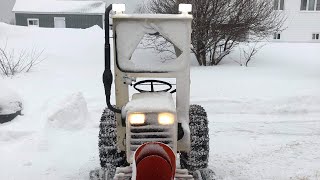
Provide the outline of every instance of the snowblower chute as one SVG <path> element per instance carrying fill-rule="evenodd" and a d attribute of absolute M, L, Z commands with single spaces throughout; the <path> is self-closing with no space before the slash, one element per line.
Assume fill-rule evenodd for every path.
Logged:
<path fill-rule="evenodd" d="M 123 14 L 126 6 L 117 4 L 107 8 L 105 18 L 106 22 L 105 69 L 103 76 L 107 107 L 104 111 L 101 119 L 99 137 L 99 148 L 100 162 L 102 169 L 98 171 L 92 171 L 90 175 L 91 179 L 109 179 L 122 180 L 126 179 L 141 180 L 171 180 L 176 179 L 181 180 L 194 179 L 213 180 L 214 173 L 208 168 L 209 140 L 207 115 L 204 109 L 198 105 L 190 105 L 190 52 L 192 15 L 190 15 L 191 5 L 184 4 L 179 7 L 181 14 Z M 152 58 L 147 58 L 142 55 L 139 60 L 144 59 L 148 61 L 136 61 L 132 60 L 133 55 L 139 44 L 146 35 L 152 39 L 162 38 L 171 43 L 175 59 L 168 61 L 156 61 Z M 115 97 L 116 103 L 113 107 L 110 102 L 111 88 L 113 78 L 110 67 L 109 15 L 112 8 L 115 13 L 112 17 L 113 27 L 115 90 Z M 129 99 L 129 85 L 137 91 Z M 166 79 L 175 79 L 175 84 L 171 83 Z"/>

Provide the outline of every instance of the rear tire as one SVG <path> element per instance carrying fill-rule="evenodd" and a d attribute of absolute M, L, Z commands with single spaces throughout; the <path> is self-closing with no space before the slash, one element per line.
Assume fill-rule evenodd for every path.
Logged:
<path fill-rule="evenodd" d="M 190 152 L 181 152 L 180 159 L 180 164 L 182 168 L 187 169 L 188 169 L 190 173 L 194 173 L 197 170 L 203 169 L 208 167 L 209 147 L 209 133 L 208 135 L 209 130 L 208 125 L 207 114 L 203 107 L 199 105 L 191 105 L 189 111 L 189 115 L 190 123 L 189 121 L 190 132 L 191 148 Z"/>
<path fill-rule="evenodd" d="M 125 166 L 126 164 L 126 157 L 125 152 L 118 152 L 117 145 L 117 131 L 115 113 L 109 109 L 107 107 L 103 112 L 100 123 L 99 140 L 99 150 L 100 164 L 102 168 L 107 172 L 106 176 L 111 179 L 114 177 L 116 168 L 117 167 Z"/>

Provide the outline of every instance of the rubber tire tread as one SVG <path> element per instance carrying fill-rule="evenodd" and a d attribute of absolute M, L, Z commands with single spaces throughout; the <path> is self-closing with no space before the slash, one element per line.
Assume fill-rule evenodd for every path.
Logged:
<path fill-rule="evenodd" d="M 189 117 L 190 121 L 189 123 L 190 131 L 191 151 L 187 153 L 188 152 L 181 152 L 180 157 L 180 162 L 181 168 L 188 169 L 190 173 L 192 173 L 197 170 L 206 168 L 208 167 L 209 149 L 209 130 L 208 125 L 207 114 L 205 110 L 202 106 L 198 105 L 190 105 L 189 113 Z"/>
<path fill-rule="evenodd" d="M 127 165 L 125 152 L 118 152 L 117 145 L 117 133 L 116 120 L 115 113 L 109 109 L 107 108 L 106 108 L 103 113 L 101 117 L 99 128 L 100 128 L 99 133 L 99 143 L 98 141 L 99 150 L 100 166 L 108 172 L 108 176 L 109 178 L 113 178 L 115 173 L 116 167 L 120 167 L 125 166 Z"/>

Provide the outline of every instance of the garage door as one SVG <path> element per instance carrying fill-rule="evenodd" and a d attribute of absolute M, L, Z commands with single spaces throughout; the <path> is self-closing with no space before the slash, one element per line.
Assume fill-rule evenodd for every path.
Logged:
<path fill-rule="evenodd" d="M 65 18 L 63 17 L 55 17 L 54 20 L 54 27 L 57 28 L 65 28 L 66 27 Z"/>

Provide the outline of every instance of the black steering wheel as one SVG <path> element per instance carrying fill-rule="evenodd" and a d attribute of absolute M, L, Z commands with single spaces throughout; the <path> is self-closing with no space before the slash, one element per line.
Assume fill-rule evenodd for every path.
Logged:
<path fill-rule="evenodd" d="M 167 92 L 172 89 L 172 84 L 169 83 L 164 81 L 158 80 L 144 80 L 142 81 L 137 82 L 133 85 L 134 89 L 135 89 L 140 92 L 163 92 Z M 155 91 L 154 86 L 160 86 L 158 85 L 163 85 L 168 86 L 164 89 L 158 90 Z M 149 90 L 144 90 L 138 87 L 141 86 L 145 86 L 147 85 L 151 86 L 151 89 L 148 91 Z M 173 93 L 177 91 L 176 90 L 173 90 L 169 93 Z"/>

